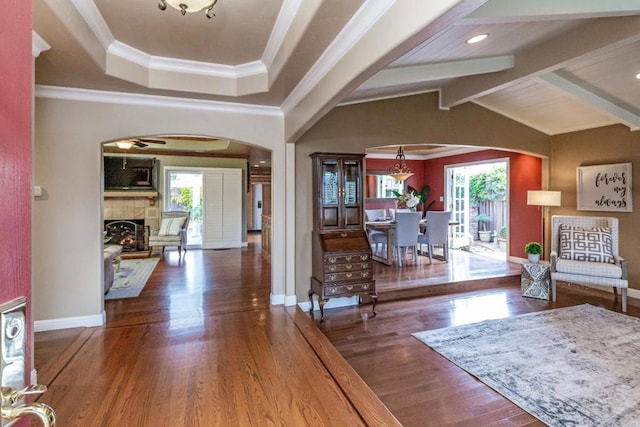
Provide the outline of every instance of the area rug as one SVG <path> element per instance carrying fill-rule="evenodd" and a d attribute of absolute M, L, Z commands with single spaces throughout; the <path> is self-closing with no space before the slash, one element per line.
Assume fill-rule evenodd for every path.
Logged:
<path fill-rule="evenodd" d="M 540 420 L 551 426 L 640 426 L 640 319 L 585 304 L 478 323 L 416 333 L 412 335 Z"/>
<path fill-rule="evenodd" d="M 109 291 L 104 298 L 109 299 L 131 298 L 139 296 L 151 274 L 160 260 L 157 256 L 152 258 L 128 259 L 121 260 L 119 271 L 115 273 L 114 283 Z"/>

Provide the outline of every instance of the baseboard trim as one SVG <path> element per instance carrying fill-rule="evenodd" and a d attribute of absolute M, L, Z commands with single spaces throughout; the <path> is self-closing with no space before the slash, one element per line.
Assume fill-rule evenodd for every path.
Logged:
<path fill-rule="evenodd" d="M 351 297 L 345 297 L 333 298 L 329 299 L 325 305 L 324 304 L 324 309 L 338 308 L 340 307 L 355 306 L 359 305 L 359 301 L 358 296 L 353 296 Z M 310 310 L 311 306 L 311 302 L 307 301 L 301 302 L 298 305 L 302 310 L 306 312 Z M 319 311 L 319 304 L 314 300 L 314 306 L 313 311 Z"/>
<path fill-rule="evenodd" d="M 106 312 L 103 311 L 101 314 L 95 315 L 73 317 L 54 319 L 34 321 L 34 332 L 41 332 L 46 331 L 66 329 L 78 327 L 95 327 L 104 325 L 106 321 Z"/>
<path fill-rule="evenodd" d="M 295 306 L 297 302 L 297 298 L 296 295 L 287 295 L 289 296 L 285 296 L 284 303 L 285 306 Z"/>
<path fill-rule="evenodd" d="M 627 295 L 627 296 L 631 298 L 640 299 L 640 290 L 636 289 L 628 288 Z"/>
<path fill-rule="evenodd" d="M 273 305 L 284 305 L 285 301 L 285 295 L 283 294 L 271 294 L 270 297 L 270 304 Z"/>

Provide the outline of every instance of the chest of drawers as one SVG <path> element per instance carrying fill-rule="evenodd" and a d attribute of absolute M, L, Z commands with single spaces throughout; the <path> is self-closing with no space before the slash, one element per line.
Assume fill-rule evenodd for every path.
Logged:
<path fill-rule="evenodd" d="M 311 283 L 309 297 L 313 305 L 313 294 L 318 295 L 322 321 L 324 317 L 324 306 L 329 298 L 335 297 L 364 296 L 370 297 L 373 301 L 373 314 L 375 315 L 375 304 L 377 300 L 370 247 L 364 230 L 344 230 L 340 231 L 319 233 L 313 232 L 313 261 Z"/>

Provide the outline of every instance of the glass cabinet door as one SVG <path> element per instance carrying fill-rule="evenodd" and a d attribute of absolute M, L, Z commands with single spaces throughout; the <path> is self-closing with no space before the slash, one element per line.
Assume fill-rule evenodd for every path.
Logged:
<path fill-rule="evenodd" d="M 333 230 L 362 228 L 363 186 L 362 156 L 317 153 L 313 155 L 314 161 L 314 179 L 316 195 L 314 199 L 314 219 L 317 229 L 326 231 Z"/>
<path fill-rule="evenodd" d="M 322 205 L 337 205 L 339 198 L 339 184 L 338 180 L 339 168 L 339 163 L 335 160 L 330 160 L 322 162 Z"/>
<path fill-rule="evenodd" d="M 362 227 L 362 172 L 362 162 L 357 159 L 344 159 L 342 163 L 343 181 L 343 189 L 342 223 L 344 227 Z"/>
<path fill-rule="evenodd" d="M 360 162 L 351 160 L 346 160 L 343 165 L 344 171 L 344 204 L 347 205 L 359 204 L 360 196 L 360 185 L 361 181 L 360 170 Z"/>

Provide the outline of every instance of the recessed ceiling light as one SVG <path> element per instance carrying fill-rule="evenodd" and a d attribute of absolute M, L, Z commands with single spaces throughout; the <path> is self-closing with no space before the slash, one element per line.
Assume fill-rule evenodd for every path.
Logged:
<path fill-rule="evenodd" d="M 470 38 L 465 42 L 468 44 L 473 44 L 482 41 L 488 37 L 488 34 L 479 34 L 481 35 L 477 35 Z"/>
<path fill-rule="evenodd" d="M 262 160 L 258 163 L 264 164 L 267 162 L 264 160 Z"/>
<path fill-rule="evenodd" d="M 638 75 L 637 73 L 635 77 L 638 79 L 640 79 L 640 73 L 638 73 Z"/>
<path fill-rule="evenodd" d="M 252 165 L 255 167 L 259 167 L 259 165 L 257 164 Z"/>

